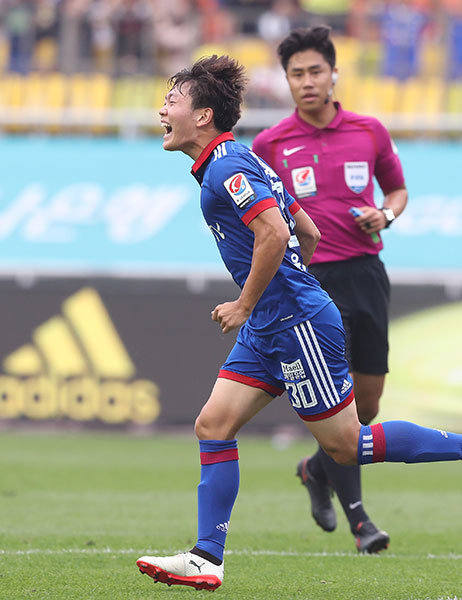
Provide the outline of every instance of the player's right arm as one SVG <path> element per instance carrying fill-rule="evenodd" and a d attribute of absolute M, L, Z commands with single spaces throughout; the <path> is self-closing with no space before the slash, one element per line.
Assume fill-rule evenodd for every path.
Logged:
<path fill-rule="evenodd" d="M 321 235 L 318 229 L 312 220 L 301 207 L 293 216 L 296 223 L 294 230 L 300 245 L 300 249 L 302 256 L 304 265 L 308 266 L 321 237 Z"/>
<path fill-rule="evenodd" d="M 237 300 L 218 305 L 212 312 L 212 319 L 219 322 L 223 332 L 226 333 L 242 325 L 250 315 L 265 290 L 280 267 L 290 237 L 287 224 L 282 217 L 278 207 L 270 207 L 259 214 L 247 225 L 254 235 L 254 241 L 251 268 L 240 295 Z"/>

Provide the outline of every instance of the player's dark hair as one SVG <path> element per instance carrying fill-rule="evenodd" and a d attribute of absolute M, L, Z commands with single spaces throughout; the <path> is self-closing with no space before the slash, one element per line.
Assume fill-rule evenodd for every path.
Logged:
<path fill-rule="evenodd" d="M 285 38 L 280 43 L 277 50 L 280 61 L 285 71 L 287 71 L 288 63 L 292 55 L 297 52 L 312 49 L 321 54 L 332 69 L 336 66 L 336 56 L 335 47 L 330 37 L 331 27 L 323 25 L 305 29 L 301 28 L 295 29 Z"/>
<path fill-rule="evenodd" d="M 240 118 L 243 95 L 247 81 L 244 67 L 240 65 L 233 59 L 227 56 L 212 55 L 196 61 L 192 67 L 178 72 L 169 79 L 168 83 L 169 87 L 177 87 L 181 92 L 181 87 L 186 83 L 190 84 L 189 91 L 192 101 L 192 109 L 212 107 L 214 124 L 217 130 L 223 132 L 230 131 Z"/>

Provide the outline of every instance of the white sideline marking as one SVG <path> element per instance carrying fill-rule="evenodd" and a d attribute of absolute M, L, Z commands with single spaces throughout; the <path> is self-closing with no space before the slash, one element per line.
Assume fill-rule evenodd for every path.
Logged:
<path fill-rule="evenodd" d="M 307 552 L 285 551 L 261 550 L 230 550 L 225 552 L 226 555 L 240 556 L 263 556 L 296 557 L 310 558 L 321 557 L 369 558 L 373 559 L 396 558 L 410 558 L 434 560 L 434 559 L 445 560 L 462 560 L 462 554 L 456 554 L 452 553 L 439 555 L 432 554 L 422 555 L 399 554 L 386 553 L 378 555 L 376 554 L 362 554 L 350 552 Z M 38 549 L 16 550 L 4 550 L 0 549 L 0 556 L 19 556 L 39 554 L 44 555 L 66 555 L 70 554 L 95 555 L 102 555 L 106 554 L 117 555 L 134 555 L 138 556 L 145 555 L 170 555 L 173 550 L 145 549 L 140 550 L 131 548 L 127 549 L 95 548 L 71 548 L 67 549 Z M 173 551 L 175 553 L 181 551 Z"/>

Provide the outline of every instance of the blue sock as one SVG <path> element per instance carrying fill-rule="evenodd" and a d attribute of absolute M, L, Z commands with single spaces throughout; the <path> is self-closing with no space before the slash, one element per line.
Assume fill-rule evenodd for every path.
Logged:
<path fill-rule="evenodd" d="M 439 430 L 422 427 L 410 422 L 402 421 L 391 421 L 368 426 L 361 426 L 358 445 L 358 464 L 366 464 L 374 462 L 397 462 L 414 463 L 457 460 L 462 459 L 462 435 Z"/>
<path fill-rule="evenodd" d="M 201 469 L 201 479 L 198 489 L 198 540 L 195 547 L 212 555 L 221 561 L 223 557 L 224 548 L 232 509 L 239 489 L 239 469 L 237 440 L 226 441 L 214 440 L 200 440 Z"/>

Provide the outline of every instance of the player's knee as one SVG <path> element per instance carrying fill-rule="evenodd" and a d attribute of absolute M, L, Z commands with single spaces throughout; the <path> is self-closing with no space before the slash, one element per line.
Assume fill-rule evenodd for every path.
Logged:
<path fill-rule="evenodd" d="M 214 439 L 213 437 L 210 437 L 212 433 L 212 429 L 207 419 L 203 417 L 202 413 L 196 418 L 195 425 L 195 432 L 196 436 L 199 440 Z"/>
<path fill-rule="evenodd" d="M 202 411 L 197 418 L 195 422 L 195 431 L 196 437 L 200 440 L 225 440 L 234 439 L 236 433 L 227 424 L 216 419 Z"/>

